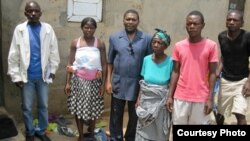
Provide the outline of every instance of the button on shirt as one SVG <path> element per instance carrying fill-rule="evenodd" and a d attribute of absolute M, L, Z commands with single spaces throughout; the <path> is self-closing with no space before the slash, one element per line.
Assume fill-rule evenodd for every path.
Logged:
<path fill-rule="evenodd" d="M 132 101 L 136 100 L 139 90 L 139 81 L 141 78 L 140 74 L 143 61 L 143 58 L 147 55 L 152 53 L 152 50 L 150 46 L 151 38 L 152 37 L 148 34 L 144 33 L 140 31 L 137 31 L 136 35 L 133 41 L 129 41 L 128 37 L 124 29 L 123 31 L 115 33 L 110 36 L 109 43 L 108 62 L 109 64 L 113 64 L 112 85 L 113 91 L 113 96 L 116 98 L 125 100 Z"/>

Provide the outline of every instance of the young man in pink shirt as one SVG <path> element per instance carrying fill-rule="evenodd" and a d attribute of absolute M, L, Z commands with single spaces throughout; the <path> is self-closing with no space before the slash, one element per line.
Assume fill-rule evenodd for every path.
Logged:
<path fill-rule="evenodd" d="M 218 60 L 218 53 L 217 44 L 213 41 L 209 39 L 201 37 L 201 32 L 205 25 L 203 16 L 201 12 L 197 11 L 192 11 L 187 15 L 186 20 L 186 29 L 189 36 L 185 39 L 181 41 L 176 43 L 173 51 L 172 58 L 174 62 L 174 66 L 171 78 L 169 93 L 167 100 L 167 109 L 171 112 L 173 112 L 173 125 L 182 124 L 208 124 L 209 118 L 209 114 L 212 110 L 213 98 L 213 89 L 215 84 L 216 78 L 216 68 Z"/>

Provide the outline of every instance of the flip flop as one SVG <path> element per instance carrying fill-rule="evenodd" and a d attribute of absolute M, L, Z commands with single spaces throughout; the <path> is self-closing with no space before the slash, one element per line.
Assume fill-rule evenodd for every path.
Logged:
<path fill-rule="evenodd" d="M 58 132 L 61 134 L 65 135 L 69 137 L 75 137 L 76 136 L 73 131 L 72 129 L 65 127 L 61 127 L 63 126 L 59 127 L 58 128 Z"/>
<path fill-rule="evenodd" d="M 56 123 L 61 126 L 64 127 L 65 127 L 69 124 L 71 124 L 71 122 L 67 120 L 61 115 L 56 119 Z"/>

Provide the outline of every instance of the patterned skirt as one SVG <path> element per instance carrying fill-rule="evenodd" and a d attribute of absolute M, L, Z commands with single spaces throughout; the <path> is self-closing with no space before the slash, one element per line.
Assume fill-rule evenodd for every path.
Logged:
<path fill-rule="evenodd" d="M 67 101 L 68 109 L 70 113 L 76 115 L 79 119 L 88 120 L 92 120 L 97 119 L 100 117 L 104 110 L 104 100 L 102 96 L 99 96 L 100 88 L 102 82 L 101 79 L 89 80 L 82 79 L 74 75 L 73 75 L 71 79 L 71 86 L 70 88 L 71 92 L 69 96 Z"/>

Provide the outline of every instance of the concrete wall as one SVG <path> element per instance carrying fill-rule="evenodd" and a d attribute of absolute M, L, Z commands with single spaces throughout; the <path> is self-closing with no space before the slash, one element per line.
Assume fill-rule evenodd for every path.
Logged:
<path fill-rule="evenodd" d="M 219 32 L 225 29 L 225 18 L 228 6 L 228 0 L 103 0 L 103 21 L 98 24 L 98 28 L 96 31 L 96 36 L 100 37 L 106 44 L 108 49 L 108 38 L 110 34 L 123 28 L 123 24 L 122 21 L 124 12 L 128 9 L 136 9 L 140 15 L 140 23 L 139 28 L 144 31 L 151 33 L 154 33 L 154 28 L 159 27 L 157 28 L 165 29 L 171 35 L 172 43 L 166 52 L 171 55 L 172 49 L 172 45 L 177 41 L 186 37 L 185 20 L 186 15 L 192 10 L 199 10 L 204 14 L 206 26 L 203 31 L 203 36 L 210 38 L 217 41 L 217 36 Z M 49 103 L 49 112 L 59 114 L 67 114 L 66 99 L 63 90 L 65 82 L 65 69 L 69 52 L 69 46 L 72 40 L 73 39 L 81 36 L 80 23 L 76 23 L 68 22 L 66 18 L 67 16 L 67 0 L 36 0 L 40 3 L 43 13 L 41 20 L 49 23 L 53 26 L 58 38 L 61 62 L 60 67 L 56 75 L 56 79 L 50 88 Z M 20 91 L 10 82 L 10 78 L 6 76 L 7 70 L 7 56 L 9 49 L 11 39 L 14 28 L 18 23 L 27 20 L 23 13 L 26 0 L 2 0 L 2 57 L 4 76 L 4 89 L 5 107 L 9 112 L 14 114 L 17 118 L 21 116 L 20 109 Z M 105 107 L 108 111 L 110 104 L 110 97 L 105 95 Z M 250 23 L 249 19 L 245 18 L 245 28 L 250 29 Z M 245 7 L 245 17 L 249 17 L 249 7 Z M 246 6 L 250 5 L 250 0 L 246 0 Z"/>

